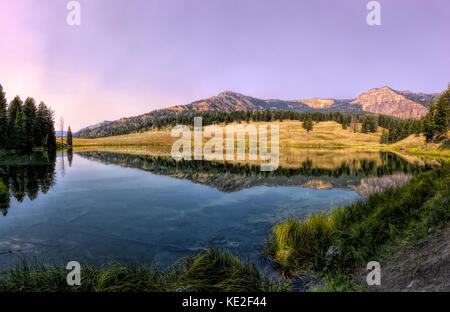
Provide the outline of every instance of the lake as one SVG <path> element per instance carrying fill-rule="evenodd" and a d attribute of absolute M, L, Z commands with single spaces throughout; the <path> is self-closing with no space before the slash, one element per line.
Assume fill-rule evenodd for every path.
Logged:
<path fill-rule="evenodd" d="M 273 172 L 261 172 L 257 164 L 239 162 L 175 161 L 163 153 L 158 154 L 143 150 L 111 150 L 79 150 L 72 154 L 60 154 L 46 162 L 41 159 L 23 163 L 0 161 L 0 172 L 3 190 L 0 196 L 0 267 L 5 268 L 16 264 L 23 258 L 59 263 L 78 261 L 82 264 L 100 265 L 111 262 L 155 262 L 164 267 L 186 255 L 197 253 L 211 244 L 263 264 L 261 257 L 266 235 L 275 224 L 289 217 L 303 218 L 310 214 L 329 210 L 364 198 L 374 192 L 407 183 L 413 175 L 430 167 L 423 159 L 407 159 L 389 152 L 332 150 L 286 150 L 280 159 L 280 168 Z"/>

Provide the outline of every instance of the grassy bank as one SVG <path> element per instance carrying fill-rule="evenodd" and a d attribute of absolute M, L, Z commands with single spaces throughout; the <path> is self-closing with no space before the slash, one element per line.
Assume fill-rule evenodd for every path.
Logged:
<path fill-rule="evenodd" d="M 364 267 L 370 261 L 381 261 L 391 251 L 424 239 L 441 228 L 450 221 L 450 164 L 446 163 L 442 167 L 429 172 L 422 173 L 414 177 L 408 185 L 372 195 L 365 201 L 360 201 L 349 206 L 336 209 L 328 214 L 314 215 L 305 220 L 288 220 L 274 227 L 273 232 L 268 241 L 268 252 L 286 273 L 293 275 L 303 272 L 311 272 L 320 278 L 325 279 L 328 290 L 352 290 L 359 289 L 359 282 L 352 279 L 353 274 L 359 268 Z"/>
<path fill-rule="evenodd" d="M 392 149 L 403 150 L 409 154 L 419 156 L 423 156 L 443 159 L 448 160 L 450 159 L 450 139 L 433 142 L 427 142 L 423 135 L 412 135 L 400 141 L 387 146 Z"/>
<path fill-rule="evenodd" d="M 146 292 L 206 291 L 211 292 L 219 291 L 223 292 L 240 291 L 244 292 L 271 291 L 280 291 L 284 288 L 271 281 L 264 274 L 260 273 L 256 266 L 246 261 L 242 261 L 227 252 L 212 248 L 195 256 L 185 258 L 163 271 L 156 266 L 134 265 L 112 265 L 102 268 L 91 266 L 81 268 L 81 286 L 68 286 L 66 278 L 69 271 L 60 266 L 29 265 L 25 262 L 16 268 L 0 273 L 0 292 L 127 292 L 131 291 Z"/>

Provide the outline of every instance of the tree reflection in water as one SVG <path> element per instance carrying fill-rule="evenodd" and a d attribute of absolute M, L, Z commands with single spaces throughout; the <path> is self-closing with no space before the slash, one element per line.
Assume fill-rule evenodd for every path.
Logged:
<path fill-rule="evenodd" d="M 11 197 L 14 197 L 18 202 L 22 202 L 27 195 L 30 200 L 35 200 L 40 192 L 47 193 L 55 184 L 55 174 L 56 154 L 49 155 L 40 153 L 37 153 L 30 156 L 25 163 L 23 161 L 18 164 L 14 159 L 0 163 L 0 212 L 6 217 L 10 204 Z"/>

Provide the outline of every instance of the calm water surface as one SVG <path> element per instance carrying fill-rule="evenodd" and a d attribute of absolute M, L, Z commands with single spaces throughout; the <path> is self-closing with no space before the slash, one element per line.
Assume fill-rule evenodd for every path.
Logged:
<path fill-rule="evenodd" d="M 83 264 L 102 264 L 112 261 L 156 261 L 163 267 L 185 255 L 195 253 L 211 244 L 258 261 L 266 235 L 274 224 L 288 217 L 301 217 L 363 199 L 368 193 L 394 185 L 406 183 L 412 175 L 423 168 L 418 165 L 411 165 L 393 155 L 376 152 L 374 159 L 347 160 L 336 166 L 314 165 L 314 159 L 271 174 L 263 174 L 253 167 L 242 165 L 227 165 L 204 162 L 176 163 L 170 159 L 102 152 L 81 152 L 68 157 L 59 155 L 53 165 L 11 165 L 0 163 L 3 184 L 7 186 L 9 195 L 3 194 L 0 200 L 3 215 L 0 215 L 0 268 L 16 264 L 19 257 L 29 257 L 62 263 L 75 260 Z"/>

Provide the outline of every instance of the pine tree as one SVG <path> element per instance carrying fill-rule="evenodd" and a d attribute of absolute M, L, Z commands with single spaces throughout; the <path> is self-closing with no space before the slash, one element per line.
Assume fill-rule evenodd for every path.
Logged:
<path fill-rule="evenodd" d="M 355 134 L 358 130 L 358 118 L 356 116 L 352 116 L 351 119 L 350 123 L 350 127 Z"/>
<path fill-rule="evenodd" d="M 365 116 L 362 122 L 361 132 L 364 133 L 370 132 L 369 131 L 369 121 L 368 117 L 370 116 L 366 116 L 366 118 Z"/>
<path fill-rule="evenodd" d="M 46 135 L 47 131 L 46 129 L 45 112 L 44 107 L 42 102 L 41 102 L 38 107 L 36 115 L 35 128 L 34 132 L 35 132 L 34 138 L 35 142 L 36 147 L 44 147 L 45 145 Z"/>
<path fill-rule="evenodd" d="M 379 124 L 378 117 L 379 116 L 371 116 L 370 129 L 369 127 L 370 132 L 374 133 L 377 132 L 378 128 L 378 122 Z"/>
<path fill-rule="evenodd" d="M 313 128 L 313 122 L 311 118 L 310 117 L 304 121 L 302 125 L 302 127 L 306 130 L 307 130 L 308 134 Z"/>
<path fill-rule="evenodd" d="M 380 140 L 380 144 L 387 144 L 388 142 L 388 133 L 387 131 L 383 129 L 382 134 Z"/>
<path fill-rule="evenodd" d="M 42 146 L 47 150 L 52 151 L 56 151 L 56 140 L 54 122 L 54 115 L 53 111 L 46 106 L 42 101 L 38 107 L 38 112 L 37 112 L 39 128 L 41 129 L 41 134 Z"/>
<path fill-rule="evenodd" d="M 7 113 L 8 119 L 8 138 L 9 142 L 8 145 L 10 149 L 19 149 L 23 145 L 21 141 L 23 139 L 23 135 L 22 131 L 21 126 L 22 102 L 19 96 L 16 96 L 11 102 L 8 107 Z"/>
<path fill-rule="evenodd" d="M 342 127 L 343 129 L 347 129 L 350 124 L 351 120 L 351 117 L 347 116 L 343 116 L 345 117 L 342 117 Z"/>
<path fill-rule="evenodd" d="M 447 132 L 449 127 L 450 109 L 450 83 L 448 88 L 440 95 L 437 102 L 435 106 L 434 122 L 436 131 L 438 136 L 443 136 L 447 139 Z"/>
<path fill-rule="evenodd" d="M 377 122 L 374 116 L 366 115 L 363 120 L 361 132 L 364 133 L 372 132 L 373 133 L 377 131 Z"/>
<path fill-rule="evenodd" d="M 29 97 L 25 101 L 22 110 L 21 123 L 21 127 L 23 130 L 24 139 L 22 140 L 24 145 L 21 149 L 22 150 L 30 153 L 35 145 L 35 134 L 36 112 L 37 111 L 34 99 Z"/>
<path fill-rule="evenodd" d="M 1 84 L 0 85 L 0 149 L 7 149 L 9 144 L 8 139 L 8 130 L 7 109 L 7 100 Z"/>
<path fill-rule="evenodd" d="M 424 126 L 424 134 L 426 138 L 427 141 L 431 141 L 434 137 L 436 132 L 435 117 L 436 106 L 435 103 L 434 99 L 431 99 L 429 105 L 429 111 L 425 117 Z"/>
<path fill-rule="evenodd" d="M 412 130 L 411 128 L 412 132 L 413 133 L 417 136 L 421 135 L 420 134 L 423 130 L 423 119 L 419 119 L 421 120 L 415 120 L 413 121 Z"/>
<path fill-rule="evenodd" d="M 67 143 L 69 151 L 71 148 L 72 150 L 72 134 L 70 126 L 68 127 L 67 138 Z"/>

